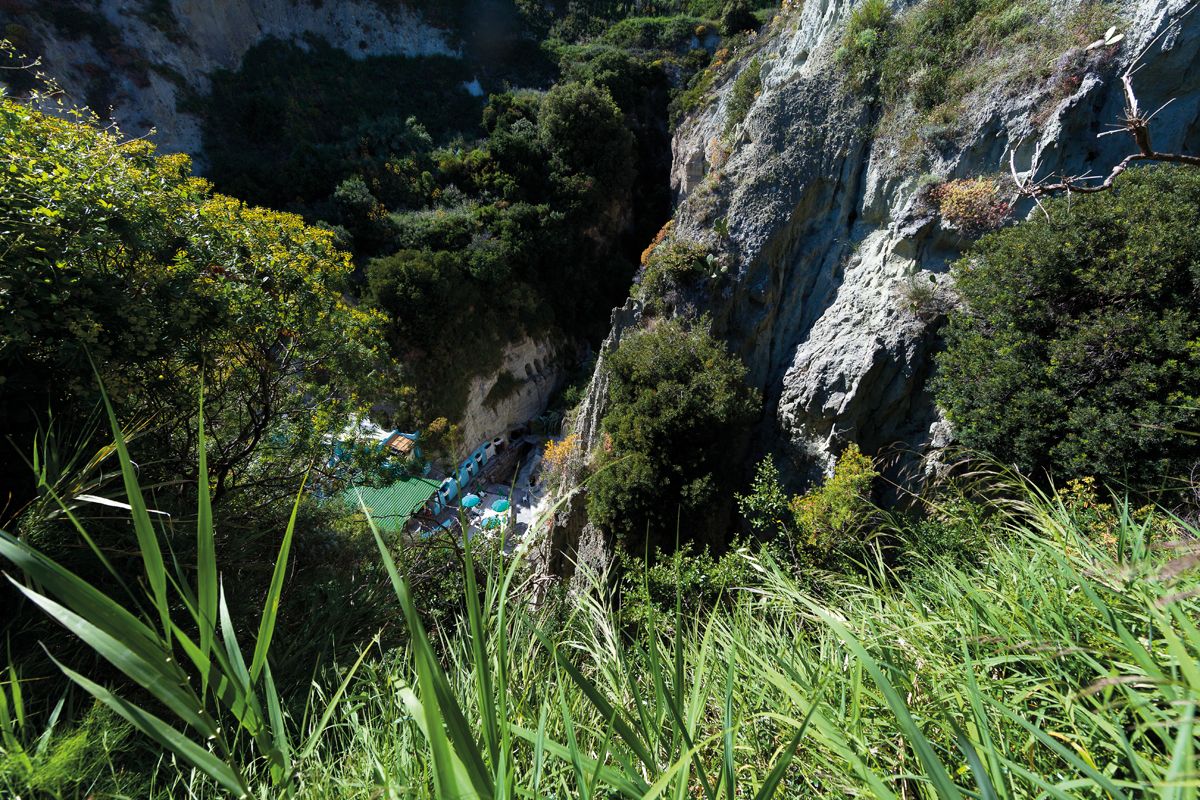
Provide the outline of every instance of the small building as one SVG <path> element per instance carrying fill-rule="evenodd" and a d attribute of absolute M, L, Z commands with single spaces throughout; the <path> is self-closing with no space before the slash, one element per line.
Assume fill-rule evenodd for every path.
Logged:
<path fill-rule="evenodd" d="M 426 510 L 437 493 L 440 485 L 439 481 L 424 477 L 408 476 L 384 487 L 352 487 L 342 493 L 341 498 L 352 509 L 361 510 L 364 505 L 378 528 L 382 531 L 393 532 L 403 531 L 412 516 Z"/>

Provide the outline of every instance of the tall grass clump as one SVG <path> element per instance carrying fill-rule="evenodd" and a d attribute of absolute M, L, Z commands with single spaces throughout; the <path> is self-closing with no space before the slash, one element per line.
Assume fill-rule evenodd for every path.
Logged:
<path fill-rule="evenodd" d="M 153 699 L 154 709 L 139 705 L 60 663 L 61 670 L 71 681 L 133 727 L 211 779 L 220 789 L 239 797 L 250 795 L 250 773 L 240 767 L 249 751 L 263 768 L 259 774 L 278 795 L 291 796 L 296 784 L 296 764 L 314 750 L 346 683 L 337 689 L 317 720 L 305 720 L 306 736 L 295 738 L 295 728 L 285 722 L 281 700 L 268 661 L 299 505 L 298 497 L 283 537 L 249 659 L 237 636 L 216 565 L 215 536 L 202 414 L 198 430 L 198 506 L 196 516 L 197 560 L 194 585 L 178 564 L 169 572 L 158 533 L 137 478 L 124 437 L 106 400 L 120 471 L 144 572 L 132 583 L 124 581 L 89 535 L 69 505 L 50 485 L 44 485 L 99 561 L 126 590 L 126 603 L 121 603 L 9 533 L 0 531 L 0 554 L 25 574 L 24 582 L 9 579 L 28 600 L 77 637 Z M 16 735 L 22 721 L 19 683 L 13 678 L 0 708 L 0 727 L 7 756 L 26 750 Z"/>
<path fill-rule="evenodd" d="M 317 680 L 308 705 L 322 713 L 294 716 L 278 703 L 266 654 L 271 603 L 248 661 L 232 633 L 213 567 L 200 564 L 197 590 L 160 574 L 135 477 L 128 473 L 127 491 L 146 560 L 146 618 L 138 618 L 6 535 L 1 552 L 26 574 L 25 594 L 103 653 L 159 704 L 161 717 L 72 672 L 73 679 L 201 774 L 163 761 L 153 775 L 157 796 L 287 795 L 316 798 L 757 798 L 784 797 L 977 798 L 1196 798 L 1199 785 L 1195 716 L 1200 696 L 1200 552 L 1197 528 L 1168 512 L 1101 499 L 1089 485 L 1050 494 L 1024 484 L 991 487 L 986 528 L 969 559 L 911 541 L 931 527 L 898 522 L 888 539 L 905 553 L 852 572 L 798 572 L 765 549 L 740 552 L 745 580 L 700 607 L 676 593 L 673 601 L 645 604 L 636 622 L 622 617 L 609 575 L 593 575 L 568 603 L 530 605 L 523 548 L 476 568 L 476 544 L 462 541 L 464 612 L 458 626 L 427 633 L 419 615 L 421 602 L 379 534 L 375 539 L 411 636 L 403 648 L 366 660 L 361 671 L 327 687 Z M 980 527 L 978 513 L 940 502 L 930 509 L 942 527 Z M 159 586 L 187 595 L 188 625 L 158 613 Z"/>

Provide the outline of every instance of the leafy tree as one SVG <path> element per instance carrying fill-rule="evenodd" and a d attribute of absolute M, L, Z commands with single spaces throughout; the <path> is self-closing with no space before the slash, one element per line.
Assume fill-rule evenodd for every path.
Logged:
<path fill-rule="evenodd" d="M 677 512 L 683 513 L 678 535 L 723 544 L 719 510 L 737 467 L 736 453 L 757 409 L 756 393 L 744 383 L 746 368 L 710 335 L 703 324 L 689 326 L 676 318 L 626 338 L 607 361 L 610 406 L 601 426 L 610 442 L 601 460 L 601 468 L 590 485 L 589 516 L 604 528 L 620 537 L 633 554 L 643 554 L 643 536 L 650 535 L 650 550 L 674 550 Z"/>
<path fill-rule="evenodd" d="M 624 198 L 632 188 L 633 172 L 632 166 L 633 139 L 616 104 L 607 90 L 592 84 L 566 83 L 556 85 L 545 95 L 539 115 L 539 131 L 543 144 L 554 159 L 559 171 L 566 176 L 584 178 L 586 187 L 601 200 Z"/>
<path fill-rule="evenodd" d="M 1156 166 L 1127 173 L 1117 182 L 1117 192 L 1044 201 L 1049 218 L 1039 214 L 1024 223 L 987 236 L 953 269 L 965 307 L 952 315 L 947 331 L 947 350 L 939 359 L 935 390 L 962 442 L 1032 472 L 1052 470 L 1059 479 L 1087 475 L 1143 483 L 1186 472 L 1200 457 L 1200 289 L 1200 240 L 1193 234 L 1200 222 L 1200 170 Z"/>
<path fill-rule="evenodd" d="M 253 495 L 253 504 L 292 494 L 324 438 L 340 429 L 349 413 L 365 406 L 376 363 L 377 316 L 344 303 L 341 291 L 352 269 L 348 257 L 333 247 L 331 233 L 306 226 L 299 217 L 251 207 L 212 192 L 204 181 L 190 177 L 190 162 L 182 155 L 159 157 L 145 141 L 121 142 L 116 135 L 3 98 L 0 102 L 0 245 L 4 255 L 0 285 L 0 439 L 3 443 L 4 485 L 27 500 L 33 477 L 11 448 L 27 452 L 38 423 L 86 418 L 99 401 L 93 364 L 117 409 L 146 428 L 137 443 L 144 482 L 178 481 L 195 470 L 195 417 L 202 384 L 209 431 L 209 469 L 218 503 L 237 493 Z"/>

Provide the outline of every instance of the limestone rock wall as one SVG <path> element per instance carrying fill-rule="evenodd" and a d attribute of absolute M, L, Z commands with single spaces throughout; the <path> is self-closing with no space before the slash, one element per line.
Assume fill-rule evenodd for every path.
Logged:
<path fill-rule="evenodd" d="M 459 54 L 445 32 L 425 23 L 417 14 L 393 3 L 387 10 L 371 0 L 169 0 L 172 22 L 164 28 L 146 21 L 144 0 L 100 0 L 96 4 L 80 2 L 79 7 L 103 18 L 104 31 L 100 31 L 99 19 L 79 23 L 84 33 L 69 36 L 36 8 L 38 0 L 15 0 L 0 11 L 0 22 L 17 28 L 36 47 L 45 73 L 55 79 L 74 102 L 84 104 L 87 86 L 99 74 L 105 74 L 111 85 L 112 118 L 128 136 L 144 136 L 152 127 L 157 131 L 154 140 L 163 151 L 180 151 L 202 158 L 199 119 L 179 108 L 178 101 L 188 92 L 207 92 L 209 76 L 217 69 L 237 69 L 245 52 L 270 36 L 303 45 L 306 37 L 314 34 L 356 58 L 389 54 L 416 55 Z"/>
<path fill-rule="evenodd" d="M 526 338 L 506 347 L 502 364 L 495 374 L 472 378 L 464 414 L 459 422 L 463 445 L 469 452 L 482 442 L 522 426 L 543 412 L 552 395 L 561 385 L 565 375 L 559 346 L 551 341 Z M 492 392 L 501 381 L 501 391 Z"/>
<path fill-rule="evenodd" d="M 922 183 L 1007 171 L 1010 150 L 1024 166 L 1037 154 L 1042 174 L 1104 172 L 1132 148 L 1122 135 L 1097 137 L 1123 113 L 1119 74 L 1140 53 L 1142 66 L 1134 81 L 1144 108 L 1152 110 L 1176 98 L 1153 122 L 1156 147 L 1200 151 L 1200 12 L 1181 17 L 1190 0 L 1130 0 L 1119 7 L 1124 44 L 1109 62 L 1090 65 L 1070 97 L 1055 94 L 1051 85 L 1016 88 L 1000 76 L 968 97 L 955 135 L 915 160 L 909 150 L 920 120 L 903 108 L 885 117 L 846 85 L 834 56 L 854 1 L 807 0 L 801 12 L 783 16 L 757 43 L 763 89 L 744 121 L 720 147 L 732 75 L 707 109 L 682 123 L 675 133 L 672 179 L 678 202 L 675 235 L 704 243 L 729 258 L 737 275 L 700 304 L 714 318 L 714 328 L 744 360 L 765 401 L 756 449 L 781 455 L 797 483 L 828 470 L 844 445 L 853 440 L 870 452 L 894 451 L 893 464 L 902 476 L 918 465 L 917 455 L 946 442 L 948 431 L 925 387 L 938 341 L 936 325 L 915 316 L 902 299 L 909 280 L 947 282 L 946 271 L 968 242 L 922 201 Z M 1078 1 L 1059 0 L 1055 10 L 1064 20 Z"/>

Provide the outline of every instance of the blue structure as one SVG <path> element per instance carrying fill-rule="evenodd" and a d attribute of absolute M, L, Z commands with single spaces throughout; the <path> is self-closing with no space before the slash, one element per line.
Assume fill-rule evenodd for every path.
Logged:
<path fill-rule="evenodd" d="M 450 505 L 471 482 L 481 473 L 484 466 L 496 453 L 499 448 L 503 447 L 503 439 L 497 438 L 480 445 L 460 463 L 453 474 L 444 479 L 438 490 L 432 509 L 434 514 L 439 513 Z"/>

